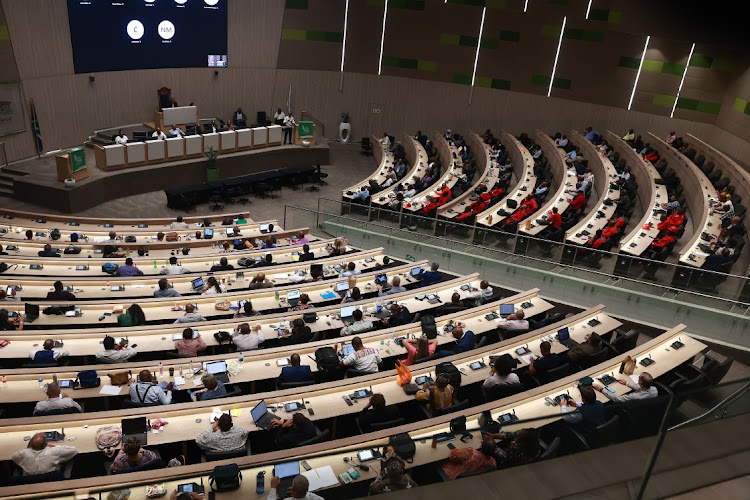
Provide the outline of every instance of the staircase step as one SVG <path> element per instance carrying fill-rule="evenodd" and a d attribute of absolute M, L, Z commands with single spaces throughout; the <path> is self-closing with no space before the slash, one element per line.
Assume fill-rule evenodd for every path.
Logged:
<path fill-rule="evenodd" d="M 2 187 L 0 187 L 0 197 L 14 198 L 15 197 L 15 193 L 13 190 Z"/>
<path fill-rule="evenodd" d="M 0 180 L 0 188 L 6 188 L 4 189 L 14 190 L 14 186 L 13 181 L 9 181 L 1 179 Z"/>
<path fill-rule="evenodd" d="M 3 167 L 0 171 L 4 174 L 9 174 L 15 176 L 21 177 L 25 176 L 29 174 L 29 172 L 26 172 L 15 170 L 11 167 L 9 168 Z"/>

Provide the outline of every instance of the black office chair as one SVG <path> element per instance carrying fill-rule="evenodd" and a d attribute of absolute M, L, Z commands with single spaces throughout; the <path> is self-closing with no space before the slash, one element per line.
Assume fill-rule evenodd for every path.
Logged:
<path fill-rule="evenodd" d="M 570 432 L 578 442 L 585 450 L 589 450 L 616 443 L 619 430 L 621 419 L 620 415 L 614 415 L 604 423 L 598 426 L 586 437 L 577 429 L 571 425 L 567 427 Z"/>
<path fill-rule="evenodd" d="M 436 417 L 447 414 L 458 412 L 463 410 L 469 407 L 470 401 L 471 400 L 467 399 L 462 401 L 456 401 L 454 393 L 454 399 L 453 404 L 437 412 L 433 412 L 428 409 L 426 405 L 419 405 L 426 418 L 431 418 Z"/>
<path fill-rule="evenodd" d="M 524 391 L 526 387 L 521 383 L 516 383 L 514 384 L 501 384 L 493 386 L 489 389 L 485 389 L 483 385 L 481 386 L 481 391 L 485 402 L 489 402 L 494 401 L 514 395 Z"/>
<path fill-rule="evenodd" d="M 346 370 L 344 377 L 345 379 L 350 378 L 352 378 L 362 376 L 371 375 L 376 372 L 363 371 L 354 369 L 350 368 Z"/>
<path fill-rule="evenodd" d="M 122 408 L 125 409 L 142 408 L 160 406 L 157 404 L 148 404 L 137 402 L 135 402 L 127 398 L 122 400 Z"/>
<path fill-rule="evenodd" d="M 251 445 L 249 437 L 245 441 L 245 446 L 236 450 L 227 452 L 216 452 L 202 451 L 201 456 L 201 463 L 211 462 L 216 461 L 235 458 L 239 458 L 251 455 Z"/>
<path fill-rule="evenodd" d="M 360 421 L 360 417 L 356 415 L 355 420 L 359 434 L 363 434 L 371 432 L 375 432 L 386 429 L 406 424 L 406 418 L 400 417 L 388 421 L 373 423 L 368 426 L 367 425 L 367 429 L 363 429 Z"/>
<path fill-rule="evenodd" d="M 307 381 L 291 382 L 287 382 L 277 383 L 276 386 L 278 390 L 282 390 L 287 389 L 303 387 L 315 385 L 315 380 L 314 379 Z"/>
<path fill-rule="evenodd" d="M 551 443 L 547 444 L 540 440 L 540 446 L 543 450 L 537 459 L 539 461 L 554 458 L 558 456 L 561 450 L 562 446 L 562 441 L 559 436 L 556 436 Z"/>
<path fill-rule="evenodd" d="M 260 126 L 264 126 L 268 124 L 267 116 L 265 111 L 258 111 L 256 114 L 256 120 L 258 125 Z"/>
<path fill-rule="evenodd" d="M 70 414 L 85 413 L 85 401 L 80 401 L 79 406 L 81 407 L 81 411 L 74 407 L 63 408 L 59 408 L 51 410 L 36 412 L 32 415 L 36 417 L 39 416 L 64 415 Z"/>
<path fill-rule="evenodd" d="M 557 367 L 549 370 L 547 370 L 542 376 L 536 375 L 528 374 L 529 378 L 531 378 L 537 386 L 539 386 L 562 379 L 570 374 L 571 364 L 569 363 L 565 363 Z"/>
<path fill-rule="evenodd" d="M 600 350 L 588 356 L 579 362 L 578 365 L 579 370 L 583 370 L 597 365 L 604 362 L 608 359 L 609 354 L 610 350 L 604 344 Z"/>
<path fill-rule="evenodd" d="M 612 348 L 614 349 L 616 354 L 622 354 L 628 352 L 636 347 L 640 332 L 632 329 L 624 334 L 617 336 L 611 343 Z"/>
<path fill-rule="evenodd" d="M 7 484 L 9 486 L 32 484 L 47 482 L 67 480 L 71 478 L 73 468 L 76 457 L 62 464 L 60 470 L 56 470 L 48 473 L 43 474 L 23 475 L 23 470 L 14 464 L 11 465 L 11 475 L 8 479 Z"/>
<path fill-rule="evenodd" d="M 60 366 L 66 366 L 70 365 L 70 361 L 69 357 L 64 357 L 57 361 L 52 363 L 37 363 L 31 362 L 22 364 L 20 368 L 52 368 Z"/>
<path fill-rule="evenodd" d="M 372 145 L 369 137 L 362 137 L 361 142 L 361 146 L 362 152 L 365 156 L 372 155 Z"/>
<path fill-rule="evenodd" d="M 300 442 L 294 447 L 300 447 L 318 443 L 322 442 L 330 438 L 330 429 L 326 429 L 325 431 L 321 431 L 316 427 L 316 436 L 309 439 L 305 441 Z"/>

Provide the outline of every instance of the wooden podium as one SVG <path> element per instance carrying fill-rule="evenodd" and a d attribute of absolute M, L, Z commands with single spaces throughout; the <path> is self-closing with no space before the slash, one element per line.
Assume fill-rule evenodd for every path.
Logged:
<path fill-rule="evenodd" d="M 300 121 L 302 122 L 295 123 L 293 133 L 293 141 L 295 145 L 302 145 L 303 141 L 308 140 L 311 146 L 316 144 L 315 139 L 315 124 L 310 121 Z"/>
<path fill-rule="evenodd" d="M 90 175 L 85 163 L 85 154 L 83 148 L 74 148 L 56 156 L 56 164 L 58 180 L 63 181 L 71 177 L 77 181 L 87 178 Z M 74 159 L 76 160 L 74 169 Z"/>

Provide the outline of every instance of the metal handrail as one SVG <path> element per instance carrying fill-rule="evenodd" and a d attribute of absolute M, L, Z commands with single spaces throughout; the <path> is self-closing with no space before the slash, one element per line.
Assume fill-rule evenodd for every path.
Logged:
<path fill-rule="evenodd" d="M 321 132 L 319 136 L 324 138 L 325 136 L 325 125 L 322 121 L 318 119 L 309 112 L 307 111 L 302 111 L 300 117 L 304 120 L 307 115 L 316 125 L 320 127 Z"/>
<path fill-rule="evenodd" d="M 712 414 L 716 411 L 723 408 L 724 409 L 733 403 L 750 390 L 750 380 L 741 387 L 727 397 L 712 408 L 703 414 L 676 425 L 667 429 L 667 433 L 689 425 L 694 422 L 699 421 Z"/>

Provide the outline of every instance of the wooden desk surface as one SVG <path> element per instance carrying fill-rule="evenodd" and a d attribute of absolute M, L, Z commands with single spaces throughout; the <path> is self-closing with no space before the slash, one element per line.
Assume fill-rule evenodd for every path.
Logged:
<path fill-rule="evenodd" d="M 305 288 L 302 283 L 291 284 L 290 279 L 294 274 L 293 268 L 279 274 L 267 272 L 267 279 L 290 286 L 284 289 L 268 288 L 252 292 L 248 290 L 231 291 L 237 288 L 246 288 L 250 283 L 255 273 L 247 273 L 242 279 L 232 275 L 224 275 L 228 292 L 220 294 L 159 298 L 149 297 L 137 301 L 143 310 L 147 321 L 172 321 L 183 315 L 185 304 L 192 304 L 198 307 L 198 312 L 206 316 L 219 316 L 233 313 L 215 310 L 214 305 L 217 301 L 226 300 L 232 302 L 249 299 L 253 300 L 254 308 L 259 311 L 285 307 L 286 298 L 280 302 L 275 299 L 275 294 Z M 132 301 L 120 299 L 113 303 L 107 300 L 78 302 L 74 301 L 44 301 L 39 305 L 42 310 L 48 305 L 74 304 L 81 314 L 77 316 L 54 315 L 40 314 L 40 318 L 27 325 L 35 328 L 59 325 L 68 328 L 82 327 L 86 325 L 117 326 L 117 308 L 128 307 Z M 314 295 L 310 297 L 313 303 L 320 293 L 325 293 L 331 290 L 337 281 L 328 280 L 316 284 L 310 289 Z M 9 311 L 23 312 L 25 306 L 23 301 L 9 301 L 3 304 L 4 308 Z M 364 256 L 356 261 L 357 268 L 366 271 L 379 264 L 378 260 L 367 263 Z M 371 282 L 374 275 L 366 275 L 363 280 L 363 294 L 376 290 Z M 405 283 L 414 283 L 409 274 L 409 269 L 402 268 L 398 274 Z M 115 280 L 113 284 L 128 283 L 127 280 Z M 331 276 L 339 274 L 329 269 L 326 274 Z M 114 313 L 100 321 L 99 318 L 106 313 Z M 151 287 L 144 286 L 144 291 L 153 293 Z M 179 305 L 180 310 L 172 310 Z M 345 277 L 339 281 L 347 281 Z"/>
<path fill-rule="evenodd" d="M 718 149 L 690 133 L 686 133 L 687 141 L 690 145 L 696 149 L 698 155 L 702 154 L 706 157 L 705 162 L 714 161 L 716 169 L 723 169 L 723 175 L 731 180 L 731 185 L 735 187 L 736 193 L 742 195 L 744 199 L 748 199 L 748 194 L 750 194 L 750 173 L 735 161 Z"/>
<path fill-rule="evenodd" d="M 172 242 L 152 240 L 148 243 L 125 243 L 119 240 L 118 245 L 135 261 L 147 261 L 155 259 L 165 260 L 174 255 L 182 258 L 182 249 L 189 248 L 189 255 L 193 257 L 215 255 L 223 255 L 222 244 L 213 239 L 197 239 L 193 238 L 189 240 L 185 239 Z M 79 240 L 76 244 L 61 240 L 55 241 L 44 238 L 13 243 L 18 249 L 9 251 L 6 244 L 3 249 L 12 257 L 22 257 L 33 258 L 44 262 L 58 257 L 39 257 L 38 252 L 43 250 L 45 244 L 50 244 L 53 249 L 58 249 L 62 259 L 94 259 L 105 260 L 102 253 L 105 243 L 95 243 L 91 240 Z M 310 235 L 307 228 L 296 229 L 273 232 L 277 247 L 292 246 L 293 237 L 301 232 L 306 235 L 309 245 L 320 244 L 332 244 L 334 239 L 320 240 Z M 80 254 L 63 254 L 69 244 L 81 249 Z M 148 254 L 142 257 L 137 254 L 138 247 L 146 248 Z M 263 242 L 256 239 L 259 248 Z M 233 241 L 230 241 L 231 248 L 234 249 Z"/>
<path fill-rule="evenodd" d="M 396 196 L 395 191 L 395 187 L 400 184 L 405 186 L 407 184 L 413 184 L 417 178 L 423 176 L 428 165 L 428 160 L 427 153 L 422 144 L 412 137 L 407 137 L 403 143 L 406 152 L 407 158 L 411 163 L 411 168 L 400 181 L 377 193 L 375 197 L 371 198 L 371 205 L 375 205 L 381 208 L 389 203 Z"/>
<path fill-rule="evenodd" d="M 33 402 L 44 398 L 43 391 L 39 389 L 38 377 L 42 376 L 46 382 L 50 382 L 53 374 L 57 374 L 58 380 L 75 379 L 78 372 L 85 369 L 99 370 L 101 377 L 108 373 L 130 371 L 135 374 L 144 369 L 155 373 L 163 367 L 163 374 L 159 376 L 160 381 L 175 381 L 168 373 L 170 367 L 174 368 L 175 376 L 180 376 L 180 369 L 187 376 L 190 372 L 188 359 L 168 359 L 163 361 L 144 361 L 106 366 L 100 365 L 36 369 L 30 368 L 6 371 L 7 382 L 0 390 L 0 403 Z M 237 361 L 238 353 L 196 357 L 193 361 L 200 363 L 222 360 L 226 360 L 243 369 L 231 377 L 231 383 L 250 382 L 276 378 L 281 370 L 276 361 L 287 359 L 293 353 L 299 354 L 303 365 L 310 365 L 312 372 L 317 372 L 317 365 L 312 361 L 317 348 L 330 345 L 336 341 L 330 339 L 304 344 L 245 352 L 244 362 L 241 366 Z M 531 302 L 531 306 L 525 309 L 529 317 L 548 312 L 553 306 L 537 296 L 538 290 L 530 290 L 504 299 L 459 313 L 437 317 L 436 324 L 439 333 L 437 339 L 440 345 L 452 343 L 455 339 L 444 330 L 445 326 L 458 322 L 478 335 L 495 328 L 495 322 L 484 319 L 487 314 L 497 311 L 499 304 L 513 304 L 520 308 L 523 302 Z M 407 351 L 395 343 L 392 338 L 422 334 L 419 322 L 401 326 L 359 334 L 365 345 L 379 350 L 382 357 L 404 357 Z M 70 396 L 76 399 L 106 397 L 100 394 L 100 388 L 68 390 Z M 604 324 L 597 327 L 602 333 L 606 327 L 610 330 L 620 326 L 620 322 L 600 313 L 599 318 Z M 210 329 L 203 332 L 211 338 L 205 338 L 206 344 L 216 344 Z M 95 349 L 101 349 L 94 338 L 84 340 Z M 193 389 L 194 384 L 187 378 L 188 384 L 179 388 Z M 268 336 L 272 331 L 266 323 L 262 331 Z M 166 347 L 173 346 L 170 334 L 164 343 Z M 341 342 L 350 342 L 353 336 L 341 337 Z M 127 393 L 127 386 L 121 390 L 122 395 Z M 66 340 L 66 349 L 70 342 Z M 377 319 L 367 314 L 370 319 Z"/>
<path fill-rule="evenodd" d="M 51 332 L 29 330 L 6 332 L 12 335 L 2 335 L 12 343 L 0 350 L 0 357 L 24 358 L 28 356 L 28 350 L 36 347 L 20 340 L 31 339 L 31 343 L 39 343 L 50 336 L 64 340 L 64 349 L 75 355 L 90 355 L 101 349 L 100 342 L 105 333 L 129 338 L 131 344 L 138 344 L 137 350 L 143 352 L 170 350 L 174 348 L 171 335 L 182 332 L 188 326 L 198 329 L 207 345 L 217 345 L 212 333 L 222 330 L 230 330 L 239 324 L 247 322 L 254 326 L 260 324 L 271 339 L 270 332 L 278 328 L 286 328 L 294 319 L 301 318 L 305 311 L 287 311 L 248 318 L 227 319 L 195 323 L 180 323 L 173 326 L 158 325 L 123 328 L 112 331 L 114 313 L 108 320 L 108 324 L 97 328 L 56 330 L 53 336 Z M 468 294 L 460 289 L 461 285 L 469 283 L 478 284 L 478 273 L 435 284 L 431 286 L 388 296 L 360 301 L 361 305 L 373 312 L 379 303 L 384 306 L 393 301 L 405 305 L 413 313 L 436 307 L 425 300 L 417 300 L 416 295 L 424 293 L 434 293 L 439 297 L 443 304 L 448 303 L 454 291 L 464 297 Z M 316 307 L 313 312 L 318 314 L 319 320 L 308 325 L 313 332 L 339 329 L 344 326 L 338 317 L 342 304 L 335 304 L 330 306 Z M 237 300 L 249 296 L 246 294 L 234 294 L 231 299 Z M 365 284 L 366 292 L 375 291 L 373 285 Z M 181 311 L 170 311 L 177 318 L 185 313 Z M 205 307 L 199 307 L 198 312 L 202 312 Z M 211 302 L 211 312 L 215 311 Z M 148 318 L 151 311 L 145 312 Z M 167 304 L 175 303 L 167 300 Z M 232 315 L 232 311 L 224 313 Z"/>
<path fill-rule="evenodd" d="M 490 191 L 498 180 L 499 174 L 499 169 L 492 154 L 491 147 L 485 143 L 481 136 L 475 133 L 470 131 L 466 138 L 467 142 L 471 142 L 471 146 L 474 151 L 478 166 L 482 169 L 481 173 L 472 184 L 464 193 L 442 206 L 438 208 L 437 215 L 450 220 L 463 213 L 473 194 L 476 187 L 482 184 L 486 185 Z"/>
<path fill-rule="evenodd" d="M 426 187 L 412 198 L 404 198 L 403 205 L 403 210 L 407 212 L 416 213 L 424 208 L 427 195 L 431 196 L 433 199 L 439 197 L 439 190 L 444 183 L 449 189 L 453 189 L 463 171 L 463 166 L 459 157 L 457 149 L 452 142 L 448 142 L 440 133 L 436 132 L 433 135 L 433 141 L 437 148 L 441 150 L 441 162 L 450 162 L 450 166 L 443 164 L 445 170 L 441 177 L 435 180 L 432 185 Z"/>
<path fill-rule="evenodd" d="M 346 192 L 351 192 L 356 193 L 360 191 L 362 186 L 368 186 L 370 180 L 375 180 L 379 186 L 384 183 L 386 179 L 386 174 L 389 167 L 394 167 L 394 156 L 392 152 L 384 150 L 382 143 L 375 136 L 371 136 L 370 141 L 373 155 L 378 165 L 376 169 L 371 175 L 354 185 L 342 190 L 342 197 L 346 200 L 351 201 L 354 197 Z"/>
<path fill-rule="evenodd" d="M 137 231 L 143 229 L 136 227 L 140 224 L 147 224 L 151 230 L 171 231 L 171 223 L 176 221 L 176 216 L 172 218 L 116 218 L 84 217 L 65 215 L 44 214 L 3 208 L 0 212 L 0 218 L 8 221 L 13 220 L 15 224 L 28 225 L 32 227 L 54 227 L 53 223 L 69 225 L 72 221 L 80 225 L 75 228 L 84 231 L 103 231 L 103 224 L 112 224 L 113 228 L 106 230 L 125 231 Z M 248 224 L 254 224 L 253 220 L 248 216 L 247 212 L 233 212 L 235 213 L 216 214 L 196 216 L 182 216 L 184 222 L 190 225 L 200 224 L 206 219 L 216 225 L 220 225 L 226 219 L 235 219 L 239 215 L 243 215 Z M 40 219 L 49 221 L 45 224 L 36 222 Z"/>
<path fill-rule="evenodd" d="M 32 276 L 79 277 L 105 277 L 109 276 L 100 269 L 105 262 L 124 264 L 126 258 L 93 260 L 69 259 L 65 257 L 43 259 L 39 257 L 5 257 L 4 261 L 11 267 L 2 275 L 9 276 L 15 276 L 28 275 Z M 228 253 L 215 253 L 203 256 L 197 255 L 182 256 L 178 259 L 180 264 L 190 269 L 193 274 L 208 272 L 213 265 L 217 265 L 222 257 L 227 257 L 229 263 L 235 266 L 240 272 L 244 269 L 236 263 L 241 258 L 248 255 L 244 252 L 232 252 Z M 294 245 L 255 251 L 251 256 L 255 258 L 262 258 L 269 254 L 273 254 L 273 262 L 278 264 L 296 262 L 299 257 L 293 254 L 303 251 L 300 246 Z M 168 263 L 167 259 L 160 262 L 155 259 L 144 258 L 134 263 L 146 276 L 159 276 Z M 316 246 L 311 246 L 311 250 L 317 259 L 327 258 L 329 252 L 324 245 Z M 338 258 L 344 260 L 356 249 L 347 245 L 347 254 Z M 31 269 L 30 265 L 42 265 L 43 269 Z M 89 269 L 78 270 L 76 266 L 88 266 Z M 121 278 L 112 277 L 113 280 Z M 272 269 L 277 266 L 270 266 Z"/>
<path fill-rule="evenodd" d="M 550 226 L 539 224 L 535 221 L 546 214 L 551 214 L 552 209 L 556 207 L 560 215 L 569 207 L 568 198 L 565 194 L 567 190 L 575 188 L 575 170 L 572 166 L 568 167 L 565 161 L 565 154 L 563 148 L 558 148 L 552 139 L 546 134 L 536 129 L 534 140 L 540 146 L 552 167 L 553 178 L 558 182 L 558 186 L 554 193 L 549 191 L 547 202 L 533 214 L 518 225 L 519 231 L 534 236 Z"/>
<path fill-rule="evenodd" d="M 66 437 L 76 437 L 75 444 L 80 453 L 97 451 L 94 435 L 101 425 L 117 424 L 123 416 L 148 415 L 151 419 L 166 418 L 169 423 L 162 432 L 150 434 L 148 441 L 149 446 L 190 440 L 207 428 L 211 411 L 216 407 L 242 409 L 242 414 L 233 419 L 234 423 L 252 431 L 260 430 L 253 422 L 249 410 L 264 399 L 269 406 L 304 400 L 305 405 L 314 409 L 316 414 L 310 420 L 319 421 L 360 412 L 362 405 L 358 403 L 348 407 L 341 396 L 350 394 L 356 389 L 372 387 L 373 393 L 382 393 L 389 404 L 397 404 L 413 400 L 413 396 L 406 395 L 395 380 L 396 370 L 389 370 L 356 379 L 347 379 L 290 390 L 230 398 L 222 401 L 177 404 L 164 408 L 129 409 L 95 413 L 82 420 L 80 415 L 71 415 L 29 418 L 22 424 L 7 419 L 0 421 L 0 460 L 8 460 L 13 453 L 24 446 L 23 437 L 43 429 L 47 430 L 65 428 Z M 470 364 L 493 355 L 509 354 L 515 357 L 515 350 L 526 345 L 534 352 L 539 353 L 538 344 L 546 337 L 565 325 L 572 329 L 575 340 L 582 341 L 587 333 L 596 330 L 585 324 L 592 315 L 587 310 L 555 325 L 520 336 L 500 343 L 452 357 L 457 359 L 453 362 L 462 372 L 462 386 L 482 381 L 489 375 L 489 367 L 471 371 Z M 435 360 L 431 362 L 411 366 L 414 376 L 433 374 L 435 367 L 443 360 Z M 603 323 L 595 328 L 603 332 L 605 327 L 612 329 L 620 323 L 605 315 L 596 313 Z M 284 418 L 291 418 L 292 413 L 286 413 L 282 408 L 275 413 Z M 521 357 L 520 362 L 529 364 Z M 195 422 L 198 417 L 203 422 Z"/>
<path fill-rule="evenodd" d="M 125 299 L 141 298 L 152 299 L 154 291 L 158 289 L 158 281 L 162 278 L 167 278 L 174 289 L 183 296 L 198 297 L 203 290 L 195 291 L 192 287 L 191 281 L 202 276 L 206 282 L 207 276 L 202 273 L 193 272 L 188 274 L 148 276 L 121 278 L 110 276 L 65 279 L 63 283 L 77 296 L 75 302 L 104 299 L 119 302 Z M 270 271 L 264 272 L 276 287 L 294 283 L 303 283 L 311 281 L 308 262 L 324 264 L 324 277 L 329 278 L 340 274 L 333 268 L 333 264 L 342 265 L 339 257 L 310 261 L 301 264 L 290 261 L 281 266 L 273 266 Z M 53 285 L 58 277 L 33 277 L 27 276 L 9 279 L 0 276 L 0 289 L 12 284 L 24 287 L 16 294 L 25 302 L 46 300 L 47 293 L 53 290 Z M 229 292 L 249 285 L 255 275 L 266 268 L 238 268 L 234 270 L 220 272 L 216 271 L 210 274 L 219 281 L 223 280 Z M 383 257 L 377 249 L 373 252 L 347 254 L 363 273 L 369 272 L 377 265 L 382 263 Z M 238 278 L 236 273 L 245 271 L 245 278 Z M 124 290 L 112 290 L 112 286 L 124 286 Z M 305 276 L 295 275 L 299 271 L 305 271 Z M 417 265 L 405 266 L 406 272 Z M 420 265 L 425 266 L 427 261 L 420 261 Z"/>
<path fill-rule="evenodd" d="M 303 458 L 314 468 L 330 465 L 338 476 L 350 467 L 341 458 L 353 456 L 357 450 L 382 447 L 394 433 L 407 432 L 415 439 L 416 451 L 413 463 L 408 467 L 416 467 L 444 460 L 448 454 L 447 444 L 440 444 L 435 448 L 431 447 L 431 435 L 448 431 L 448 423 L 456 415 L 451 414 L 390 429 L 319 444 L 225 461 L 238 463 L 243 470 L 243 474 L 251 478 L 261 471 L 266 473 L 265 489 L 270 488 L 271 464 Z M 132 498 L 144 498 L 145 487 L 136 485 L 165 481 L 169 492 L 179 484 L 189 482 L 208 483 L 207 476 L 218 463 L 188 465 L 178 469 L 165 469 L 116 477 L 102 477 L 84 480 L 7 488 L 4 493 L 8 495 L 34 494 L 38 495 L 74 489 L 86 495 L 126 485 L 132 489 Z M 559 408 L 546 406 L 543 399 L 570 389 L 576 380 L 584 376 L 596 376 L 615 370 L 627 355 L 623 354 L 596 366 L 555 382 L 502 400 L 483 404 L 466 412 L 469 430 L 476 429 L 476 420 L 482 411 L 489 410 L 494 418 L 514 409 L 521 419 L 549 416 L 549 423 L 559 418 Z M 684 325 L 679 325 L 660 336 L 637 347 L 628 354 L 641 358 L 649 354 L 657 362 L 649 367 L 649 374 L 656 377 L 686 361 L 706 347 L 684 333 Z M 247 498 L 265 498 L 266 494 L 256 495 L 253 481 L 244 481 L 240 491 Z M 465 443 L 464 446 L 479 447 L 480 433 L 473 432 L 473 439 Z M 376 468 L 362 474 L 358 481 L 368 481 L 375 477 Z M 676 351 L 668 347 L 676 338 L 685 343 L 685 347 Z M 534 422 L 517 424 L 522 427 L 544 425 L 545 419 Z M 615 391 L 627 391 L 627 387 L 616 384 Z M 175 471 L 182 476 L 175 480 Z M 515 430 L 505 425 L 504 430 Z M 636 375 L 642 371 L 638 366 Z M 14 442 L 17 447 L 24 446 Z M 449 360 L 460 357 L 452 356 Z"/>
<path fill-rule="evenodd" d="M 518 179 L 516 186 L 498 203 L 493 206 L 476 215 L 476 224 L 489 227 L 495 226 L 504 220 L 506 216 L 499 215 L 500 210 L 513 213 L 514 209 L 509 209 L 506 202 L 511 199 L 515 200 L 519 207 L 521 201 L 527 196 L 532 193 L 536 182 L 536 176 L 534 173 L 534 160 L 530 153 L 520 141 L 504 130 L 501 130 L 499 135 L 501 142 L 506 146 Z"/>
<path fill-rule="evenodd" d="M 566 234 L 566 241 L 581 245 L 585 244 L 590 236 L 595 234 L 597 230 L 604 228 L 617 209 L 617 201 L 620 196 L 619 191 L 610 188 L 610 184 L 617 179 L 617 172 L 609 159 L 599 154 L 595 146 L 577 131 L 571 130 L 568 135 L 574 143 L 584 151 L 584 157 L 588 159 L 594 175 L 594 181 L 599 199 L 595 206 L 573 227 Z M 604 204 L 607 199 L 613 201 L 611 205 Z M 586 235 L 582 233 L 585 229 L 591 235 Z M 603 213 L 601 217 L 598 212 Z M 599 179 L 603 178 L 603 182 Z"/>

